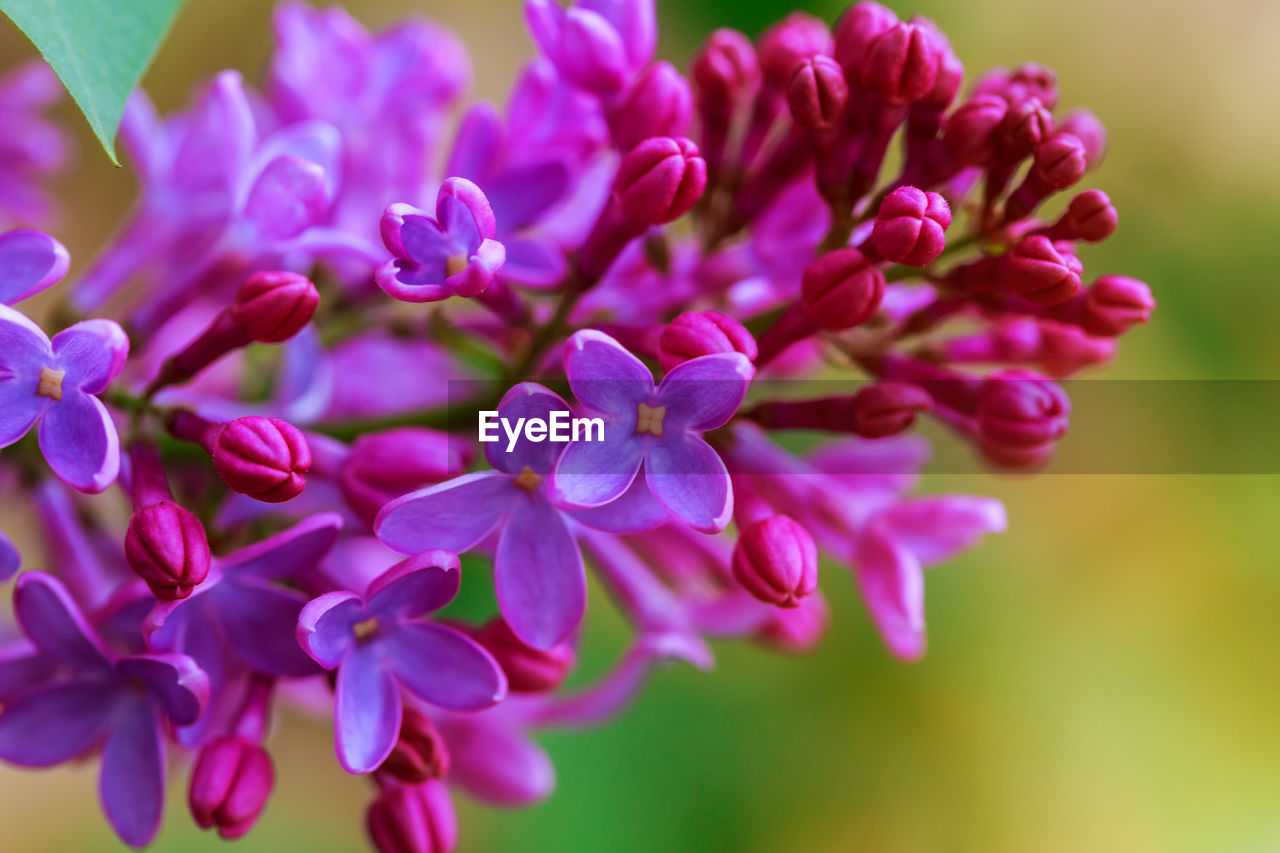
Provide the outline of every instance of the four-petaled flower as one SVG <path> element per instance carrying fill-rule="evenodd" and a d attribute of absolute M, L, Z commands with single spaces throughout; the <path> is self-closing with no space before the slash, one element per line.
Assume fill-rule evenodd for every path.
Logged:
<path fill-rule="evenodd" d="M 13 697 L 0 715 L 0 759 L 25 767 L 50 767 L 78 757 L 102 741 L 99 793 L 108 818 L 120 838 L 132 846 L 146 846 L 154 836 L 162 818 L 165 789 L 164 720 L 188 726 L 200 716 L 209 697 L 209 679 L 189 656 L 170 654 L 144 654 L 116 657 L 90 626 L 60 581 L 44 573 L 28 572 L 18 580 L 13 602 L 22 631 L 44 656 L 56 662 L 66 675 Z"/>
<path fill-rule="evenodd" d="M 729 475 L 720 457 L 700 434 L 728 423 L 741 404 L 755 369 L 742 353 L 719 353 L 691 359 L 670 371 L 656 389 L 649 368 L 614 339 L 596 330 L 581 330 L 566 344 L 565 370 L 575 395 L 584 407 L 604 417 L 604 441 L 577 440 L 568 444 L 554 466 L 549 485 L 553 501 L 572 508 L 598 507 L 613 502 L 629 489 L 643 465 L 645 480 L 653 496 L 680 520 L 697 530 L 714 533 L 725 528 L 732 514 L 733 498 Z"/>
<path fill-rule="evenodd" d="M 402 686 L 427 702 L 451 710 L 476 710 L 491 706 L 506 697 L 506 676 L 491 655 L 474 641 L 453 628 L 424 621 L 420 618 L 450 603 L 459 588 L 459 565 L 456 554 L 433 550 L 405 560 L 388 570 L 370 585 L 365 597 L 349 591 L 332 591 L 313 600 L 302 609 L 297 626 L 297 641 L 318 664 L 337 673 L 334 701 L 336 750 L 341 765 L 351 773 L 371 773 L 388 757 L 399 735 L 403 710 Z"/>
<path fill-rule="evenodd" d="M 455 295 L 469 297 L 485 292 L 505 263 L 506 253 L 503 244 L 495 240 L 496 224 L 492 208 L 482 191 L 470 180 L 454 177 L 445 180 L 438 194 L 435 217 L 409 204 L 397 203 L 387 208 L 381 223 L 383 242 L 395 257 L 379 268 L 376 274 L 377 284 L 392 297 L 407 302 L 430 302 L 443 300 Z"/>
<path fill-rule="evenodd" d="M 71 487 L 86 493 L 100 493 L 115 480 L 119 470 L 119 438 L 107 409 L 97 397 L 122 368 L 130 346 L 124 331 L 113 321 L 99 319 L 76 323 L 50 340 L 38 326 L 16 310 L 0 305 L 0 448 L 18 441 L 39 421 L 39 446 L 54 472 Z"/>

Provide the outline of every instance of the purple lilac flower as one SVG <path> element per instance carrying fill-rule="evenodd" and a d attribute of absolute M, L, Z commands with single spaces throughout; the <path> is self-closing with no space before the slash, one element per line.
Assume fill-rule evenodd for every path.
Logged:
<path fill-rule="evenodd" d="M 51 237 L 38 231 L 24 230 L 13 230 L 0 235 L 0 304 L 15 304 L 44 290 L 61 280 L 69 267 L 69 256 L 65 248 Z"/>
<path fill-rule="evenodd" d="M 7 72 L 0 80 L 0 216 L 3 220 L 35 225 L 46 223 L 53 213 L 54 206 L 41 182 L 61 169 L 67 160 L 68 143 L 62 130 L 40 112 L 62 97 L 62 88 L 50 67 L 42 60 L 35 60 Z"/>
<path fill-rule="evenodd" d="M 13 309 L 0 305 L 0 446 L 11 445 L 39 423 L 39 444 L 48 462 L 60 479 L 81 492 L 98 493 L 109 487 L 119 473 L 119 439 L 109 413 L 98 396 L 121 369 L 128 354 L 129 342 L 120 326 L 109 320 L 89 320 L 70 327 L 50 340 L 34 323 Z"/>
<path fill-rule="evenodd" d="M 566 9 L 553 0 L 528 0 L 525 5 L 526 17 L 533 37 L 541 51 L 572 84 L 601 95 L 613 94 L 624 88 L 634 74 L 650 60 L 656 46 L 657 28 L 652 0 L 583 0 Z"/>
<path fill-rule="evenodd" d="M 586 579 L 574 532 L 574 522 L 616 530 L 641 530 L 661 522 L 666 513 L 638 490 L 619 498 L 618 505 L 576 513 L 564 513 L 549 499 L 547 482 L 562 446 L 551 442 L 533 442 L 523 434 L 510 450 L 496 441 L 485 445 L 486 458 L 494 470 L 469 474 L 403 496 L 386 504 L 374 525 L 384 545 L 410 555 L 434 547 L 467 552 L 497 532 L 494 561 L 496 591 L 501 612 L 518 637 L 537 649 L 548 649 L 565 640 L 579 625 L 586 605 Z M 568 411 L 567 405 L 558 395 L 534 383 L 522 383 L 507 393 L 497 408 L 498 416 L 514 422 L 521 418 L 548 418 L 553 411 Z"/>
<path fill-rule="evenodd" d="M 604 442 L 579 441 L 570 443 L 556 463 L 549 483 L 553 501 L 572 507 L 598 507 L 616 500 L 628 490 L 643 465 L 648 489 L 674 515 L 697 530 L 716 532 L 727 526 L 733 507 L 728 474 L 716 452 L 700 434 L 724 425 L 737 410 L 755 373 L 750 361 L 740 353 L 721 353 L 692 359 L 674 368 L 655 389 L 650 369 L 608 335 L 588 330 L 576 334 L 567 342 L 565 370 L 578 401 L 588 410 L 605 416 Z"/>
<path fill-rule="evenodd" d="M 487 289 L 502 268 L 506 257 L 505 247 L 495 240 L 495 217 L 487 199 L 477 186 L 464 178 L 448 178 L 437 196 L 435 216 L 406 204 L 393 204 L 384 213 L 382 221 L 383 241 L 395 257 L 377 271 L 377 284 L 389 295 L 406 302 L 434 302 L 453 296 L 475 296 Z"/>
<path fill-rule="evenodd" d="M 420 618 L 446 605 L 457 593 L 460 571 L 456 555 L 434 550 L 403 561 L 372 584 L 365 596 L 341 590 L 317 597 L 303 608 L 297 624 L 298 643 L 323 668 L 337 670 L 334 702 L 336 751 L 343 767 L 354 774 L 374 771 L 394 747 L 402 716 L 401 687 L 432 704 L 453 710 L 479 710 L 503 699 L 507 689 L 505 675 L 489 653 L 459 631 Z"/>
<path fill-rule="evenodd" d="M 19 580 L 13 597 L 16 614 L 25 635 L 44 654 L 60 663 L 65 676 L 35 687 L 10 701 L 0 715 L 0 758 L 24 767 L 49 767 L 69 761 L 102 744 L 99 790 L 104 810 L 117 834 L 129 845 L 144 846 L 156 835 L 162 815 L 165 789 L 164 720 L 185 726 L 199 717 L 208 698 L 209 681 L 192 659 L 184 655 L 143 654 L 118 657 L 107 649 L 57 578 L 42 573 L 28 573 Z"/>

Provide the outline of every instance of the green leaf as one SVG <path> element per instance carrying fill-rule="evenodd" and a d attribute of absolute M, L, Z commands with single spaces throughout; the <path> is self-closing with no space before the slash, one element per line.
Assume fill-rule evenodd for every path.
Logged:
<path fill-rule="evenodd" d="M 113 163 L 119 165 L 115 152 L 115 138 L 127 100 L 150 63 L 184 0 L 0 0 L 0 10 L 22 30 L 52 66 L 85 116 Z"/>

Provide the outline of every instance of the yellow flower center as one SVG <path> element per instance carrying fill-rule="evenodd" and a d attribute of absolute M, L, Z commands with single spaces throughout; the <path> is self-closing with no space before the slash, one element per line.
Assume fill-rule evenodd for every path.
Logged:
<path fill-rule="evenodd" d="M 514 479 L 514 485 L 528 493 L 532 494 L 543 480 L 543 475 L 536 472 L 526 465 Z"/>
<path fill-rule="evenodd" d="M 468 256 L 462 252 L 448 257 L 445 262 L 446 266 L 446 276 L 452 276 L 466 269 L 468 265 Z"/>
<path fill-rule="evenodd" d="M 370 617 L 366 619 L 355 623 L 352 627 L 352 629 L 357 641 L 361 642 L 376 636 L 379 631 L 379 625 L 376 617 Z"/>
<path fill-rule="evenodd" d="M 636 434 L 649 434 L 660 438 L 663 433 L 663 422 L 666 410 L 666 406 L 650 406 L 641 402 L 638 406 L 637 421 L 635 430 Z"/>
<path fill-rule="evenodd" d="M 41 369 L 36 394 L 60 402 L 63 398 L 62 383 L 66 374 L 66 370 L 55 370 L 46 366 Z"/>

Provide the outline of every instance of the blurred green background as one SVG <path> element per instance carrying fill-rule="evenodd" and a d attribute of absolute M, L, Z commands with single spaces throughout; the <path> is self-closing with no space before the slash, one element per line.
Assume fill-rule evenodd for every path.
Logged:
<path fill-rule="evenodd" d="M 720 647 L 716 673 L 664 670 L 632 712 L 603 730 L 543 737 L 557 764 L 560 787 L 550 802 L 524 811 L 497 811 L 462 803 L 463 851 L 1031 851 L 1084 850 L 1259 851 L 1280 849 L 1280 495 L 1275 476 L 1065 476 L 1028 479 L 931 475 L 926 490 L 993 493 L 1007 500 L 1012 531 L 929 575 L 930 652 L 918 666 L 896 664 L 883 652 L 846 574 L 832 571 L 823 579 L 835 617 L 826 643 L 807 659 L 782 658 L 749 647 Z M 1059 71 L 1065 106 L 1090 105 L 1112 131 L 1109 158 L 1089 183 L 1107 189 L 1121 212 L 1121 229 L 1105 246 L 1084 250 L 1089 272 L 1121 272 L 1151 281 L 1161 305 L 1154 323 L 1131 334 L 1109 376 L 1141 379 L 1280 378 L 1280 288 L 1280 158 L 1279 4 L 1273 0 L 1081 0 L 1053 5 L 1037 0 L 889 2 L 901 15 L 923 12 L 943 26 L 970 72 L 1035 59 Z M 271 744 L 280 770 L 277 794 L 241 850 L 348 850 L 362 846 L 366 783 L 344 776 L 333 758 L 327 720 L 284 717 Z M 226 66 L 257 76 L 269 54 L 269 0 L 191 0 L 145 83 L 162 108 L 177 107 L 200 78 Z M 0 769 L 0 848 L 11 850 L 113 849 L 118 846 L 97 810 L 93 767 L 33 773 Z M 477 95 L 499 100 L 529 48 L 518 0 L 349 0 L 351 12 L 375 28 L 408 14 L 425 14 L 454 29 L 473 51 Z M 134 187 L 128 171 L 112 169 L 68 106 L 61 111 L 80 137 L 80 164 L 59 182 L 66 212 L 58 233 L 81 265 L 120 222 Z M 754 32 L 792 8 L 790 2 L 660 1 L 664 56 L 683 67 L 701 35 L 716 25 Z M 1116 431 L 1143 430 L 1151 443 L 1190 424 L 1212 436 L 1215 412 L 1190 400 L 1184 407 L 1117 418 Z M 169 816 L 156 850 L 211 850 L 220 842 L 196 830 L 185 813 L 185 769 L 175 772 Z M 595 606 L 589 619 L 590 667 L 621 642 L 623 628 L 607 607 Z M 7 24 L 0 31 L 6 66 L 32 51 Z M 1244 424 L 1251 441 L 1272 441 L 1274 423 Z M 833 21 L 841 6 L 818 2 L 810 10 Z"/>

